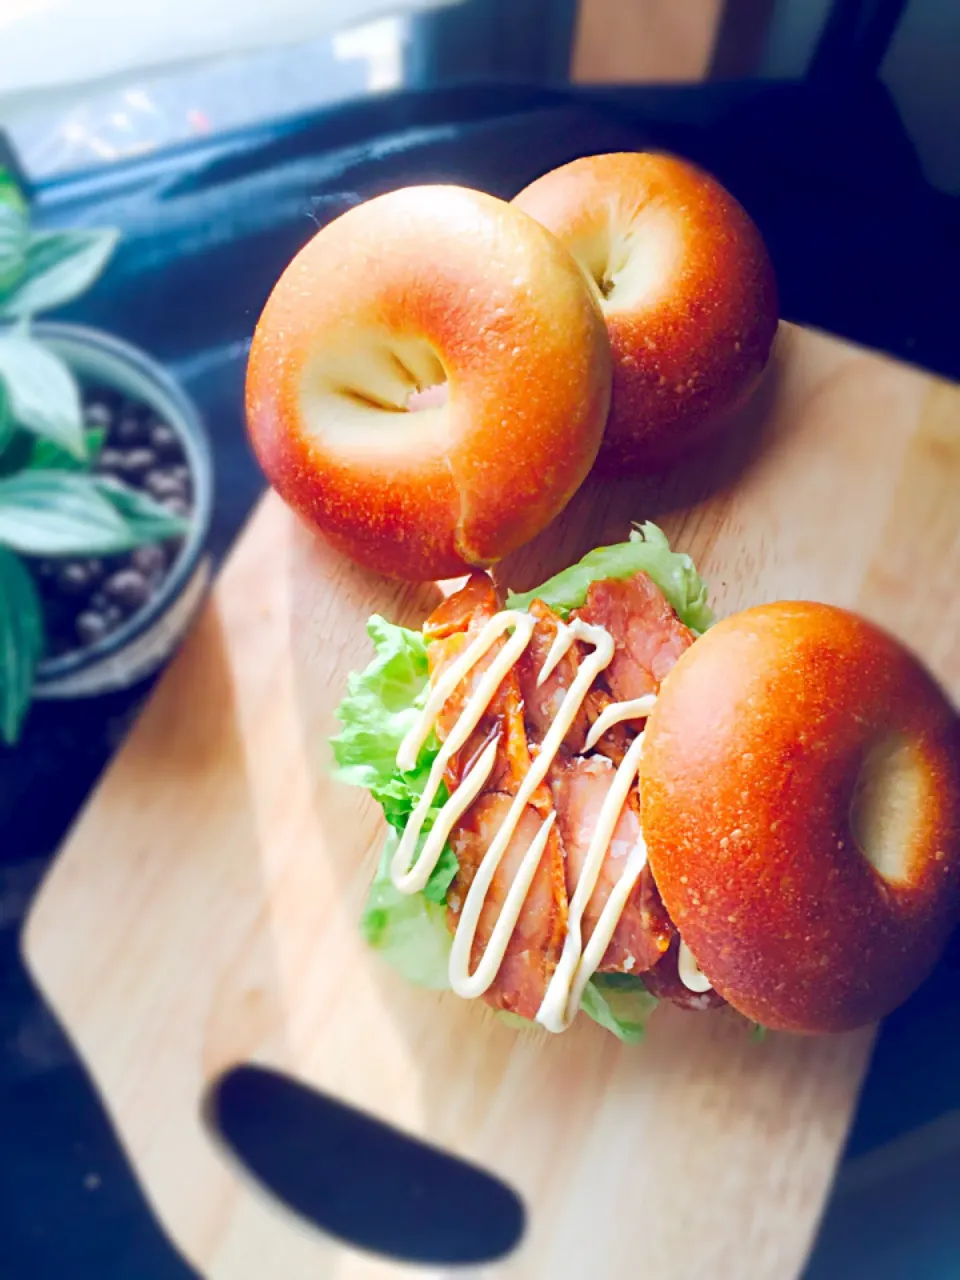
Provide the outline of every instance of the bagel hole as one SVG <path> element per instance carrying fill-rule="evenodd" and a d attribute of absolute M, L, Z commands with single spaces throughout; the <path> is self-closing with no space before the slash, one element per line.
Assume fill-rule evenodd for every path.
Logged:
<path fill-rule="evenodd" d="M 447 402 L 448 394 L 445 371 L 441 362 L 429 344 L 424 339 L 407 339 L 398 345 L 390 354 L 406 384 L 406 393 L 402 399 L 403 408 L 409 412 L 418 412 L 441 407 Z"/>
<path fill-rule="evenodd" d="M 864 856 L 884 879 L 895 883 L 908 880 L 910 875 L 910 852 L 923 799 L 924 777 L 921 763 L 909 741 L 902 735 L 890 734 L 875 742 L 868 750 L 862 762 L 851 802 L 850 823 L 854 840 Z"/>
<path fill-rule="evenodd" d="M 602 210 L 590 227 L 567 245 L 596 289 L 602 306 L 629 307 L 641 299 L 656 286 L 661 274 L 660 255 L 664 255 L 668 264 L 673 262 L 673 254 L 666 236 L 675 235 L 668 226 L 662 234 L 658 232 L 656 219 L 651 220 L 650 228 L 636 226 L 641 216 L 634 210 L 625 211 L 615 204 Z"/>
<path fill-rule="evenodd" d="M 417 412 L 440 407 L 447 403 L 449 390 L 447 382 L 441 382 L 424 387 L 415 389 L 408 395 L 406 407 L 409 412 Z"/>
<path fill-rule="evenodd" d="M 609 228 L 602 221 L 566 242 L 566 246 L 577 262 L 589 285 L 596 289 L 599 302 L 604 302 L 614 290 L 615 282 L 609 269 L 610 247 Z"/>
<path fill-rule="evenodd" d="M 391 345 L 389 353 L 401 383 L 399 402 L 404 409 L 414 412 L 439 406 L 446 402 L 446 372 L 440 360 L 430 344 L 424 338 L 397 338 Z M 437 392 L 439 388 L 444 388 L 442 393 Z"/>
<path fill-rule="evenodd" d="M 447 393 L 437 393 L 436 388 L 446 385 L 446 371 L 430 343 L 422 337 L 412 337 L 383 331 L 372 341 L 356 341 L 348 351 L 327 351 L 311 372 L 308 386 L 329 387 L 357 409 L 401 414 L 411 411 L 443 406 Z"/>
<path fill-rule="evenodd" d="M 359 390 L 348 387 L 342 389 L 342 395 L 349 401 L 362 408 L 388 412 L 401 412 L 401 408 L 387 399 L 378 398 L 376 394 L 372 392 Z"/>
<path fill-rule="evenodd" d="M 682 235 L 676 224 L 676 215 L 654 201 L 636 206 L 610 208 L 605 235 L 597 237 L 590 262 L 591 273 L 606 307 L 618 310 L 629 310 L 662 296 L 676 280 L 683 249 Z"/>

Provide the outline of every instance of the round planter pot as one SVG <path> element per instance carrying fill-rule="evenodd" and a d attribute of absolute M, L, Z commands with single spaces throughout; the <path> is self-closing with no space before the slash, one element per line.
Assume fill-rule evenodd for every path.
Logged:
<path fill-rule="evenodd" d="M 204 551 L 212 507 L 212 465 L 205 431 L 195 407 L 165 371 L 144 352 L 107 334 L 75 324 L 35 323 L 32 333 L 70 366 L 81 385 L 109 388 L 148 407 L 177 433 L 189 467 L 194 497 L 190 530 L 155 595 L 126 621 L 95 644 L 40 662 L 34 692 L 37 698 L 77 698 L 125 688 L 153 673 L 170 655 L 186 633 L 203 600 L 210 578 L 210 558 Z"/>

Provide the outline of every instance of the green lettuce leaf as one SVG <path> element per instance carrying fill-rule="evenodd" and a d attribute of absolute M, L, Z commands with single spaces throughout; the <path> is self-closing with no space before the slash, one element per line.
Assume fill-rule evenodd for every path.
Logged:
<path fill-rule="evenodd" d="M 637 1043 L 644 1037 L 648 1018 L 660 1001 L 646 989 L 639 977 L 626 974 L 597 974 L 586 984 L 581 1002 L 581 1010 L 601 1026 L 625 1043 Z"/>
<path fill-rule="evenodd" d="M 341 781 L 367 789 L 381 805 L 387 821 L 394 830 L 401 832 L 423 792 L 440 743 L 432 736 L 421 752 L 415 769 L 405 774 L 396 767 L 397 750 L 424 702 L 428 680 L 426 646 L 422 634 L 390 623 L 375 614 L 366 626 L 375 648 L 375 657 L 363 672 L 350 675 L 347 693 L 334 714 L 344 727 L 331 741 L 337 766 L 335 774 Z M 423 892 L 429 901 L 442 905 L 458 869 L 457 858 L 448 845 L 443 851 Z M 442 786 L 424 821 L 420 849 L 448 793 Z M 394 892 L 397 902 L 409 902 L 409 898 Z"/>
<path fill-rule="evenodd" d="M 335 713 L 344 728 L 331 742 L 338 767 L 336 775 L 344 783 L 368 789 L 384 807 L 402 805 L 416 789 L 417 780 L 421 790 L 432 761 L 424 751 L 414 776 L 400 774 L 396 766 L 396 752 L 422 706 L 428 679 L 426 646 L 422 633 L 389 623 L 377 614 L 368 620 L 367 631 L 375 647 L 375 657 L 363 672 L 350 674 L 346 694 Z"/>
<path fill-rule="evenodd" d="M 383 959 L 410 983 L 432 989 L 449 989 L 448 968 L 452 937 L 446 923 L 446 908 L 429 896 L 430 884 L 425 893 L 402 894 L 393 885 L 389 872 L 390 862 L 398 842 L 397 831 L 391 830 L 388 834 L 378 868 L 366 901 L 361 919 L 361 930 L 368 944 L 380 953 Z M 456 871 L 456 860 L 450 852 L 454 864 L 453 875 Z"/>
<path fill-rule="evenodd" d="M 563 616 L 583 604 L 590 584 L 596 580 L 608 578 L 627 578 L 641 570 L 647 573 L 665 595 L 683 622 L 698 634 L 713 624 L 714 616 L 707 603 L 707 588 L 688 555 L 672 551 L 665 535 L 655 524 L 649 522 L 633 528 L 627 542 L 594 549 L 574 565 L 562 571 L 537 588 L 525 593 L 509 593 L 506 606 L 511 609 L 526 609 L 535 598 L 540 598 Z"/>

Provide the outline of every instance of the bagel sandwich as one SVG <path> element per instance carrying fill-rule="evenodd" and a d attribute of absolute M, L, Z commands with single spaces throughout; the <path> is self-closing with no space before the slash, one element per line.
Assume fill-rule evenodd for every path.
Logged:
<path fill-rule="evenodd" d="M 621 544 L 597 549 L 535 590 L 501 598 L 490 575 L 476 571 L 414 631 L 371 617 L 372 663 L 348 682 L 333 748 L 340 780 L 367 789 L 383 808 L 388 835 L 361 921 L 365 937 L 408 981 L 457 993 L 561 1033 L 583 1012 L 624 1041 L 638 1040 L 659 1000 L 702 1011 L 728 1006 L 762 1027 L 802 1033 L 841 1031 L 877 1021 L 906 999 L 931 971 L 960 915 L 960 752 L 956 713 L 931 676 L 900 643 L 855 613 L 815 602 L 771 602 L 714 623 L 704 584 L 689 557 L 671 550 L 661 530 L 647 523 Z"/>

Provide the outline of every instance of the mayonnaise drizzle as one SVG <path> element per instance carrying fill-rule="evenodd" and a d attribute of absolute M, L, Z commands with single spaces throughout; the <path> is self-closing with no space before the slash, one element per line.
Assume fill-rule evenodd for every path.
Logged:
<path fill-rule="evenodd" d="M 420 715 L 403 739 L 397 754 L 397 766 L 405 772 L 415 768 L 417 757 L 445 703 L 460 682 L 508 628 L 513 627 L 513 633 L 484 674 L 433 762 L 424 791 L 409 818 L 391 863 L 391 877 L 396 889 L 405 893 L 423 891 L 443 850 L 446 835 L 441 834 L 445 824 L 448 832 L 454 823 L 444 824 L 443 809 L 417 858 L 416 850 L 423 824 L 436 796 L 448 764 L 468 739 L 495 695 L 503 679 L 525 649 L 533 633 L 535 620 L 531 615 L 514 611 L 504 611 L 492 617 L 463 653 L 442 675 L 432 690 Z M 481 765 L 488 756 L 487 774 L 493 766 L 494 753 L 488 755 L 489 746 L 476 764 Z M 457 802 L 458 787 L 444 807 Z M 480 777 L 476 788 L 477 792 L 486 777 Z"/>
<path fill-rule="evenodd" d="M 527 851 L 512 883 L 480 962 L 472 975 L 469 970 L 474 937 L 489 886 L 500 860 L 493 861 L 488 853 L 481 862 L 462 908 L 452 946 L 449 964 L 449 976 L 452 988 L 460 997 L 471 998 L 482 995 L 496 978 L 556 818 L 555 811 L 542 824 Z M 479 880 L 483 890 L 476 889 Z"/>
<path fill-rule="evenodd" d="M 569 626 L 560 624 L 557 628 L 556 634 L 539 673 L 536 684 L 540 688 L 575 642 L 577 633 L 575 629 L 579 625 L 575 622 Z"/>
<path fill-rule="evenodd" d="M 646 718 L 651 712 L 656 702 L 656 695 L 648 694 L 631 700 L 612 703 L 607 706 L 591 727 L 585 742 L 585 750 L 592 749 L 607 730 L 618 723 L 636 718 Z"/>
<path fill-rule="evenodd" d="M 681 982 L 691 991 L 697 993 L 703 993 L 712 989 L 712 984 L 700 969 L 687 944 L 681 938 L 678 951 L 678 974 Z"/>
<path fill-rule="evenodd" d="M 516 879 L 501 909 L 497 924 L 482 961 L 474 975 L 469 974 L 471 950 L 480 915 L 489 887 L 527 806 L 535 791 L 543 781 L 586 695 L 599 672 L 609 664 L 614 652 L 614 640 L 604 629 L 576 620 L 568 628 L 574 635 L 594 644 L 594 651 L 583 660 L 572 683 L 566 692 L 554 719 L 472 881 L 462 908 L 451 952 L 449 972 L 452 989 L 465 998 L 482 995 L 494 980 L 507 945 L 519 918 L 526 892 L 514 894 Z M 533 861 L 532 849 L 525 856 L 521 869 L 530 860 L 528 887 L 540 858 Z M 541 854 L 549 834 L 541 829 Z M 502 944 L 498 958 L 495 943 Z M 503 932 L 499 940 L 496 933 L 503 925 Z M 472 697 L 463 710 L 467 715 Z"/>
<path fill-rule="evenodd" d="M 479 794 L 494 766 L 498 742 L 491 740 L 443 805 L 417 856 L 424 821 L 434 802 L 447 766 L 478 725 L 503 680 L 529 644 L 537 621 L 527 612 L 502 611 L 491 618 L 431 687 L 426 703 L 398 749 L 397 766 L 411 771 L 446 702 L 473 668 L 506 632 L 512 632 L 465 702 L 459 716 L 434 761 L 423 792 L 406 825 L 391 864 L 391 878 L 398 891 L 410 894 L 425 888 L 453 828 Z M 603 628 L 578 620 L 560 625 L 537 679 L 540 686 L 578 639 L 594 646 L 581 663 L 501 825 L 477 869 L 462 906 L 450 953 L 449 976 L 453 990 L 467 999 L 481 996 L 495 980 L 556 820 L 555 811 L 541 824 L 517 871 L 477 968 L 470 973 L 473 944 L 488 890 L 533 795 L 544 780 L 597 675 L 609 665 L 614 653 L 614 638 Z M 630 893 L 647 860 L 642 836 L 629 854 L 585 949 L 582 936 L 582 922 L 624 805 L 639 770 L 643 735 L 634 740 L 615 774 L 600 811 L 581 874 L 569 908 L 568 926 L 561 955 L 536 1018 L 549 1031 L 565 1031 L 577 1012 L 586 983 L 602 962 Z M 649 714 L 656 698 L 649 696 L 608 706 L 593 727 L 586 743 L 591 747 L 613 723 Z"/>
<path fill-rule="evenodd" d="M 397 767 L 404 772 L 414 770 L 420 752 L 446 702 L 469 672 L 508 628 L 513 628 L 514 634 L 499 657 L 500 675 L 482 702 L 476 696 L 482 691 L 477 689 L 460 716 L 462 720 L 471 704 L 476 704 L 478 711 L 476 722 L 481 718 L 504 676 L 513 666 L 529 642 L 535 627 L 533 615 L 520 611 L 501 611 L 490 619 L 467 647 L 431 687 L 426 703 L 419 716 L 400 744 L 396 759 Z M 471 725 L 465 739 L 476 725 Z"/>
<path fill-rule="evenodd" d="M 565 1031 L 577 1013 L 586 983 L 599 966 L 614 934 L 627 899 L 646 862 L 646 848 L 641 837 L 628 856 L 623 870 L 601 913 L 586 948 L 582 945 L 582 919 L 598 880 L 603 861 L 631 787 L 637 776 L 644 740 L 641 735 L 634 740 L 617 770 L 603 803 L 569 910 L 567 931 L 561 955 L 535 1019 L 552 1032 Z"/>

